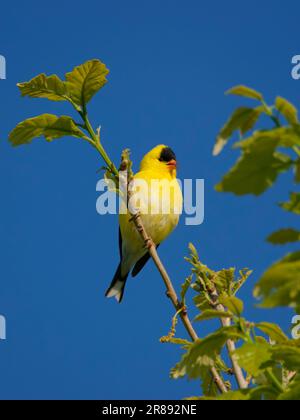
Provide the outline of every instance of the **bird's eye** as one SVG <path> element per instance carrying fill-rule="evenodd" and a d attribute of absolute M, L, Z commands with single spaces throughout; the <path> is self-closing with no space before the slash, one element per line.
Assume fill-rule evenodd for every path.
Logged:
<path fill-rule="evenodd" d="M 176 156 L 172 149 L 168 147 L 165 147 L 162 151 L 160 156 L 159 159 L 162 162 L 166 162 L 166 163 L 171 161 L 172 160 L 176 160 Z"/>

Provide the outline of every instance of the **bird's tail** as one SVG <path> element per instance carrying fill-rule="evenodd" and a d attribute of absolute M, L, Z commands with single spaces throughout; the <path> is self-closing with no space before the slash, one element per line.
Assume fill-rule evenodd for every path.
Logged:
<path fill-rule="evenodd" d="M 127 278 L 129 273 L 124 276 L 122 276 L 121 268 L 122 264 L 123 263 L 120 263 L 113 279 L 112 282 L 105 295 L 107 298 L 115 297 L 118 302 L 121 303 L 123 296 L 125 288 Z"/>

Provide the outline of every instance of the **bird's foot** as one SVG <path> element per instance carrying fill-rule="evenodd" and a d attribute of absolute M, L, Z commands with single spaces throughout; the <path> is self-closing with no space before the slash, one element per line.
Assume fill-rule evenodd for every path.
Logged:
<path fill-rule="evenodd" d="M 140 212 L 137 212 L 133 215 L 132 216 L 129 220 L 129 222 L 135 222 L 140 216 L 141 215 Z"/>

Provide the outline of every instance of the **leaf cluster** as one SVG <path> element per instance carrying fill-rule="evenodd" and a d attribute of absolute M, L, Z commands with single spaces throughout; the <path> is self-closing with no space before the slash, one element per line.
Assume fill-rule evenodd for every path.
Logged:
<path fill-rule="evenodd" d="M 218 135 L 214 151 L 215 155 L 220 153 L 228 142 L 235 139 L 235 133 L 239 133 L 239 138 L 234 144 L 234 148 L 239 150 L 241 155 L 235 164 L 216 187 L 217 191 L 224 192 L 231 192 L 237 195 L 243 195 L 248 194 L 259 195 L 263 193 L 274 184 L 280 174 L 289 170 L 293 171 L 295 184 L 300 184 L 300 125 L 297 108 L 287 100 L 280 96 L 276 98 L 274 105 L 267 105 L 262 94 L 250 88 L 243 86 L 236 86 L 227 93 L 253 100 L 255 105 L 249 108 L 238 108 L 229 119 Z M 300 314 L 300 283 L 299 279 L 300 259 L 300 252 L 293 252 L 271 266 L 262 277 L 255 288 L 255 296 L 261 299 L 263 307 L 270 308 L 287 306 L 292 307 Z M 300 229 L 285 227 L 269 235 L 267 241 L 274 245 L 283 245 L 300 242 Z M 300 216 L 300 192 L 291 192 L 290 200 L 279 204 L 282 209 Z M 256 125 L 263 114 L 272 123 L 267 128 L 256 129 Z"/>
<path fill-rule="evenodd" d="M 214 149 L 214 156 L 219 155 L 230 140 L 234 140 L 234 148 L 239 150 L 241 155 L 235 164 L 216 187 L 218 192 L 229 192 L 239 195 L 253 194 L 257 196 L 262 194 L 274 184 L 280 174 L 289 170 L 293 170 L 295 175 L 295 182 L 300 183 L 300 123 L 298 117 L 298 112 L 294 105 L 282 97 L 277 97 L 274 105 L 267 105 L 261 93 L 244 86 L 238 86 L 226 92 L 229 94 L 238 95 L 253 100 L 255 105 L 251 107 L 241 107 L 235 110 L 218 135 Z M 256 125 L 264 115 L 276 127 L 256 129 Z"/>
<path fill-rule="evenodd" d="M 224 269 L 216 272 L 201 263 L 197 252 L 194 246 L 190 244 L 190 255 L 187 259 L 191 266 L 193 281 L 189 286 L 195 292 L 194 301 L 200 313 L 194 320 L 198 322 L 209 321 L 213 319 L 230 319 L 230 325 L 224 326 L 202 339 L 184 346 L 185 351 L 181 359 L 171 371 L 171 377 L 175 379 L 186 377 L 193 379 L 200 380 L 204 396 L 190 398 L 192 399 L 249 400 L 279 400 L 300 399 L 300 340 L 289 340 L 285 334 L 278 325 L 266 322 L 254 323 L 245 319 L 243 302 L 236 295 L 251 273 L 248 269 L 243 269 L 236 276 L 235 269 Z M 249 385 L 248 389 L 237 389 L 232 380 L 232 370 L 225 361 L 224 352 L 229 339 L 235 342 L 237 347 L 232 355 L 246 374 Z M 228 387 L 228 393 L 220 395 L 210 373 L 212 367 L 216 368 Z M 224 310 L 219 309 L 221 304 Z M 181 344 L 179 339 L 178 342 L 174 344 Z"/>

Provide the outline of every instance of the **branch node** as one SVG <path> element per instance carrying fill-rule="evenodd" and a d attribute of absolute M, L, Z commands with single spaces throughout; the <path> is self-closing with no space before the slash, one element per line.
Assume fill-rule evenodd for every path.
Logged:
<path fill-rule="evenodd" d="M 137 222 L 140 216 L 140 214 L 141 213 L 137 212 L 136 213 L 132 215 L 132 217 L 128 220 L 131 222 L 135 222 L 133 223 Z"/>
<path fill-rule="evenodd" d="M 171 298 L 171 294 L 169 290 L 166 291 L 166 295 L 170 300 Z"/>
<path fill-rule="evenodd" d="M 179 303 L 181 314 L 185 316 L 188 314 L 187 306 L 183 303 L 181 303 L 183 302 Z"/>
<path fill-rule="evenodd" d="M 149 237 L 145 239 L 145 248 L 149 250 L 153 247 L 157 248 L 156 247 L 156 246 L 152 239 Z"/>

